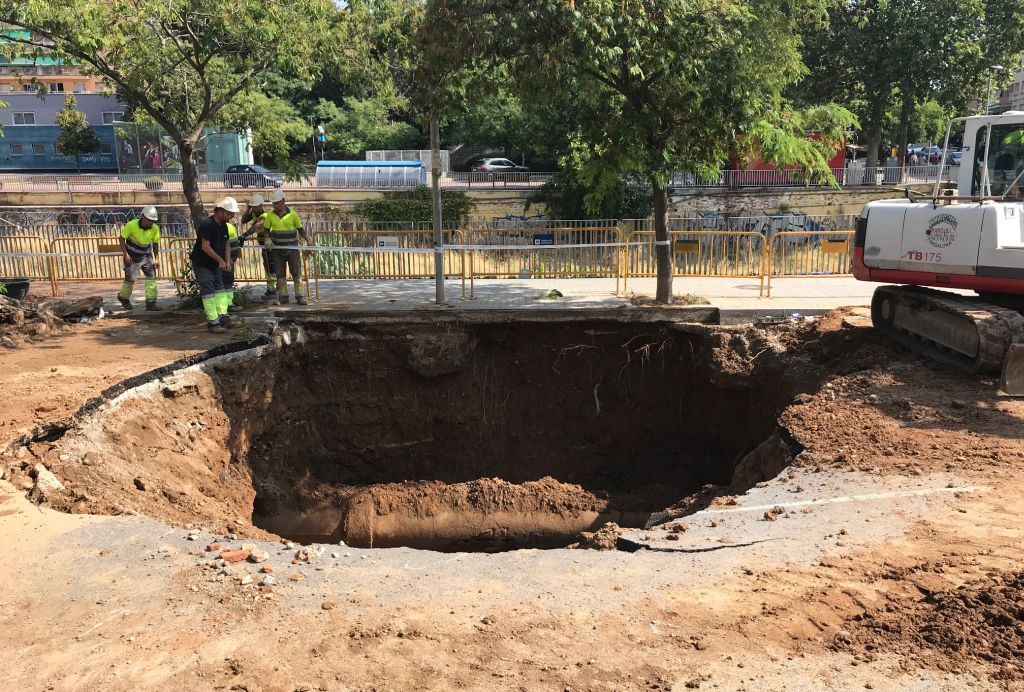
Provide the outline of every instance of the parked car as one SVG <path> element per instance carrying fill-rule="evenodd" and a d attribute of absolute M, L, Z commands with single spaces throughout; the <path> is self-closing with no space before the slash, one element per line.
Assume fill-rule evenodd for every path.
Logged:
<path fill-rule="evenodd" d="M 962 150 L 957 150 L 951 149 L 947 151 L 947 165 L 956 166 L 961 165 L 962 159 Z"/>
<path fill-rule="evenodd" d="M 258 165 L 234 165 L 227 168 L 223 177 L 224 187 L 281 187 L 285 179 L 282 174 Z"/>
<path fill-rule="evenodd" d="M 499 172 L 503 173 L 514 172 L 528 172 L 529 168 L 524 166 L 518 165 L 508 159 L 502 158 L 488 158 L 472 166 L 471 170 L 475 172 Z"/>

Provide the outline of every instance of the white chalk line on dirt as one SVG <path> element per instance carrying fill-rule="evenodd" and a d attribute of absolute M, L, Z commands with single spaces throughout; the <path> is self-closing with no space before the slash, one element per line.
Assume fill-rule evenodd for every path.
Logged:
<path fill-rule="evenodd" d="M 932 488 L 901 491 L 893 491 L 817 499 L 784 503 L 783 502 L 745 507 L 738 507 L 731 509 L 711 509 L 703 510 L 698 514 L 728 514 L 732 513 L 768 511 L 780 506 L 785 509 L 809 506 L 855 502 L 868 501 L 939 494 L 978 492 L 989 492 L 993 488 L 986 486 L 961 486 L 957 487 Z"/>
<path fill-rule="evenodd" d="M 125 610 L 121 610 L 95 624 L 87 630 L 76 636 L 76 640 L 80 640 L 98 628 L 110 621 L 120 616 L 126 615 L 129 611 Z"/>

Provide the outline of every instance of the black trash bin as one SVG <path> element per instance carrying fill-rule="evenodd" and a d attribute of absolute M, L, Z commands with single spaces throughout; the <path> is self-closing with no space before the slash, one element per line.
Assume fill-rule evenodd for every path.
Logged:
<path fill-rule="evenodd" d="M 28 295 L 31 279 L 27 278 L 0 278 L 0 282 L 5 286 L 6 291 L 5 296 L 10 299 L 21 301 Z"/>

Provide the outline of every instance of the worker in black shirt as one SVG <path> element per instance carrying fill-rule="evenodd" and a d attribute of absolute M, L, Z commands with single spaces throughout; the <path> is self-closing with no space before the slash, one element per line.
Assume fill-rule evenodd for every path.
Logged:
<path fill-rule="evenodd" d="M 228 229 L 228 224 L 240 210 L 235 198 L 226 197 L 216 203 L 213 214 L 200 225 L 195 244 L 191 253 L 191 259 L 195 277 L 198 284 L 209 329 L 215 333 L 223 333 L 229 328 L 243 325 L 240 321 L 233 322 L 228 314 L 229 295 L 224 285 L 221 272 L 231 270 L 232 266 Z"/>

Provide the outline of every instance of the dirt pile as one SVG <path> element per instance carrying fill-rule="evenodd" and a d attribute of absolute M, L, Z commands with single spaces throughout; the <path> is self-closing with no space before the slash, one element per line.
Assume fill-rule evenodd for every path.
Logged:
<path fill-rule="evenodd" d="M 526 547 L 562 547 L 581 532 L 594 527 L 609 516 L 608 501 L 578 486 L 559 482 L 546 476 L 540 480 L 517 484 L 494 478 L 455 484 L 428 482 L 376 485 L 356 492 L 342 502 L 342 521 L 334 538 L 356 547 L 390 547 L 403 546 L 452 552 L 470 550 L 487 552 Z"/>
<path fill-rule="evenodd" d="M 585 532 L 581 534 L 579 541 L 569 547 L 577 549 L 602 550 L 617 550 L 617 540 L 623 531 L 616 523 L 610 522 L 604 525 L 595 532 Z"/>
<path fill-rule="evenodd" d="M 1024 681 L 1024 572 L 1003 572 L 982 581 L 966 584 L 954 590 L 930 593 L 918 602 L 890 602 L 884 608 L 871 610 L 852 619 L 834 641 L 834 648 L 841 650 L 865 650 L 875 653 L 895 653 L 947 671 L 975 671 L 979 662 L 992 665 L 992 677 L 1003 680 Z"/>
<path fill-rule="evenodd" d="M 68 329 L 69 322 L 95 318 L 102 307 L 103 299 L 97 296 L 75 300 L 63 300 L 59 299 L 41 300 L 30 297 L 22 301 L 13 300 L 0 295 L 0 345 L 9 348 L 15 348 L 27 339 L 36 340 L 64 332 Z"/>

